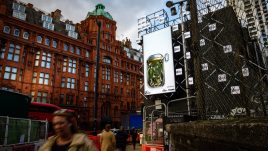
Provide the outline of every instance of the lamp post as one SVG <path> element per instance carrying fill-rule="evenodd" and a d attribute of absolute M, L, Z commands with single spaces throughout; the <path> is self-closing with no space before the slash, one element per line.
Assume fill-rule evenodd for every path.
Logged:
<path fill-rule="evenodd" d="M 97 50 L 96 63 L 96 72 L 95 85 L 94 90 L 95 88 L 94 99 L 94 120 L 93 127 L 94 135 L 97 135 L 97 120 L 98 104 L 98 85 L 99 69 L 99 64 L 100 42 L 100 32 L 101 22 L 97 20 L 96 21 L 98 27 L 97 36 L 97 47 L 96 52 Z"/>
<path fill-rule="evenodd" d="M 185 84 L 187 104 L 187 107 L 188 115 L 191 115 L 190 102 L 190 98 L 189 100 L 190 95 L 189 91 L 189 87 L 188 70 L 188 65 L 186 55 L 186 50 L 185 33 L 184 35 L 185 31 L 183 16 L 183 12 L 182 11 L 183 3 L 188 0 L 184 0 L 174 3 L 171 1 L 167 1 L 166 6 L 170 8 L 171 8 L 171 15 L 175 15 L 177 14 L 176 9 L 177 8 L 173 7 L 175 4 L 179 4 L 180 6 L 180 10 L 181 26 L 182 37 L 183 49 L 184 64 L 185 76 Z"/>

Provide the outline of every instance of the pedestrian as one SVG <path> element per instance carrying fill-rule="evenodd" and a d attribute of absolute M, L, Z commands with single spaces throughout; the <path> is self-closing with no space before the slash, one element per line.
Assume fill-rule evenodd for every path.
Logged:
<path fill-rule="evenodd" d="M 137 136 L 138 135 L 136 129 L 133 127 L 131 131 L 131 135 L 132 139 L 133 148 L 135 151 L 136 146 L 136 142 Z"/>
<path fill-rule="evenodd" d="M 91 151 L 97 151 L 96 147 L 95 146 L 91 140 L 89 140 L 86 134 L 80 133 L 78 131 L 76 120 L 71 112 L 70 112 L 66 109 L 61 109 L 56 111 L 53 114 L 52 125 L 55 133 L 56 134 L 50 137 L 49 137 L 47 141 L 40 147 L 39 151 Z"/>
<path fill-rule="evenodd" d="M 101 151 L 115 151 L 116 143 L 115 137 L 113 133 L 110 131 L 111 127 L 111 125 L 110 124 L 106 124 L 105 127 L 105 128 L 102 132 L 100 137 Z"/>
<path fill-rule="evenodd" d="M 125 127 L 121 126 L 119 131 L 117 132 L 115 138 L 116 136 L 116 146 L 117 150 L 122 151 L 126 151 L 126 147 L 128 135 L 124 130 L 124 128 Z"/>

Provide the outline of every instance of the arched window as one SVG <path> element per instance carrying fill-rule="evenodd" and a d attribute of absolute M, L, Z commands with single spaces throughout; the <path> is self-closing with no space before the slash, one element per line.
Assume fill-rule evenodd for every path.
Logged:
<path fill-rule="evenodd" d="M 3 32 L 9 34 L 10 32 L 10 27 L 8 26 L 4 26 Z"/>

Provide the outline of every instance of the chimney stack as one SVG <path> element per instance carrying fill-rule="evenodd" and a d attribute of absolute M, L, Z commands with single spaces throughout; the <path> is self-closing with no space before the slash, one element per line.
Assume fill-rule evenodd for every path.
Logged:
<path fill-rule="evenodd" d="M 54 21 L 59 22 L 62 16 L 61 14 L 61 10 L 57 9 L 55 11 L 51 13 L 51 15 Z"/>

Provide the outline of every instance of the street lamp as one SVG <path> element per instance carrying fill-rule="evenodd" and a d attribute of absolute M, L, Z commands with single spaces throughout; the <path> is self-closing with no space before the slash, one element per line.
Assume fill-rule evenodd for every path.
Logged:
<path fill-rule="evenodd" d="M 99 69 L 99 64 L 100 42 L 100 32 L 101 22 L 97 20 L 96 21 L 98 27 L 97 36 L 97 47 L 96 52 L 97 50 L 96 63 L 96 72 L 95 85 L 94 90 L 95 88 L 94 99 L 94 114 L 93 112 L 94 116 L 94 120 L 93 127 L 94 135 L 97 135 L 97 120 L 98 104 L 98 85 Z"/>
<path fill-rule="evenodd" d="M 173 16 L 177 14 L 176 8 L 174 6 L 175 4 L 179 4 L 180 6 L 180 10 L 181 26 L 182 38 L 183 48 L 184 64 L 185 75 L 186 91 L 187 105 L 188 115 L 191 115 L 190 107 L 190 103 L 189 96 L 190 98 L 189 89 L 188 70 L 188 66 L 186 56 L 186 49 L 185 34 L 184 36 L 185 31 L 183 17 L 182 9 L 183 5 L 183 3 L 187 1 L 188 2 L 187 5 L 187 7 L 189 3 L 188 0 L 181 0 L 181 1 L 173 3 L 173 1 L 168 1 L 166 2 L 166 6 L 171 9 L 171 15 Z M 187 8 L 186 10 L 188 10 Z"/>

